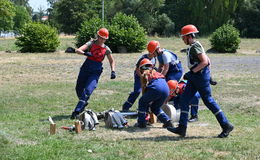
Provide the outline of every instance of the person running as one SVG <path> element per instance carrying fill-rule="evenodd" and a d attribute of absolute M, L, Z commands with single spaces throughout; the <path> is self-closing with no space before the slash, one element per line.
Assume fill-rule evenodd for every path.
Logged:
<path fill-rule="evenodd" d="M 190 46 L 187 50 L 187 59 L 188 67 L 190 71 L 184 74 L 187 79 L 186 87 L 182 95 L 180 102 L 181 113 L 179 122 L 179 126 L 175 128 L 173 127 L 169 127 L 167 128 L 169 131 L 184 137 L 186 136 L 189 108 L 189 103 L 196 93 L 198 91 L 204 103 L 211 111 L 215 116 L 223 131 L 217 137 L 222 138 L 228 137 L 229 133 L 235 128 L 228 120 L 224 113 L 214 99 L 211 94 L 210 79 L 209 58 L 206 54 L 203 47 L 199 41 L 195 40 L 195 34 L 199 32 L 194 25 L 187 25 L 181 28 L 181 33 L 182 39 L 185 44 Z"/>
<path fill-rule="evenodd" d="M 110 64 L 111 72 L 111 79 L 115 79 L 116 78 L 115 67 L 115 61 L 112 55 L 112 52 L 109 47 L 105 45 L 106 40 L 109 38 L 109 33 L 107 29 L 105 28 L 100 28 L 97 32 L 97 39 L 93 39 L 88 42 L 80 47 L 81 48 L 76 49 L 76 53 L 86 56 L 86 58 L 85 62 L 81 66 L 77 81 L 76 88 L 76 92 L 79 99 L 79 100 L 74 110 L 71 115 L 71 119 L 75 119 L 78 114 L 83 111 L 88 104 L 88 101 L 92 93 L 97 86 L 98 82 L 98 81 L 103 70 L 102 64 L 103 65 L 102 61 L 104 60 L 105 56 L 108 58 Z"/>

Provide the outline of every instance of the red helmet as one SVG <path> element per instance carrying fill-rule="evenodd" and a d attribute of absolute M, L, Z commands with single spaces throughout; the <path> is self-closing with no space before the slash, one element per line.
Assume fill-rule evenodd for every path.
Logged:
<path fill-rule="evenodd" d="M 149 42 L 147 46 L 147 51 L 148 49 L 149 53 L 153 53 L 156 49 L 160 47 L 160 43 L 157 41 L 153 40 Z"/>
<path fill-rule="evenodd" d="M 106 28 L 103 28 L 99 29 L 98 33 L 97 31 L 98 36 L 103 37 L 101 38 L 108 39 L 109 37 L 109 33 L 107 29 Z"/>
<path fill-rule="evenodd" d="M 170 94 L 171 96 L 174 92 L 175 94 L 175 92 L 178 87 L 178 82 L 175 80 L 169 80 L 167 83 L 170 90 Z"/>
<path fill-rule="evenodd" d="M 148 69 L 146 68 L 151 67 L 154 65 L 152 63 L 149 59 L 145 58 L 142 60 L 141 61 L 139 65 L 139 69 Z"/>
<path fill-rule="evenodd" d="M 189 24 L 191 25 L 184 25 L 186 26 L 182 27 L 181 32 L 181 36 L 190 35 L 188 34 L 198 33 L 199 32 L 197 28 L 193 25 Z"/>

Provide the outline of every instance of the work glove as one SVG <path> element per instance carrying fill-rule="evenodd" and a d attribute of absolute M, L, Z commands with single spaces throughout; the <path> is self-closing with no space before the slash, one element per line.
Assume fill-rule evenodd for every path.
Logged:
<path fill-rule="evenodd" d="M 190 77 L 192 73 L 192 71 L 188 71 L 190 72 L 185 73 L 183 77 L 184 80 L 188 80 Z"/>
<path fill-rule="evenodd" d="M 115 71 L 111 71 L 111 77 L 109 78 L 114 79 L 116 78 L 116 74 Z"/>
<path fill-rule="evenodd" d="M 90 57 L 92 56 L 92 53 L 90 52 L 84 52 L 84 55 Z"/>
<path fill-rule="evenodd" d="M 211 78 L 213 77 L 210 77 L 210 84 L 212 85 L 216 85 L 218 83 L 216 81 Z"/>

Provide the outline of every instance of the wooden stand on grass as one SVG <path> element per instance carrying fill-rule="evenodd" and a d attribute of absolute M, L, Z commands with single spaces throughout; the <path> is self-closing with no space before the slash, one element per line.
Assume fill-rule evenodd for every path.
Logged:
<path fill-rule="evenodd" d="M 154 115 L 156 114 L 154 114 L 151 112 L 149 113 L 150 115 L 149 123 L 152 124 L 156 123 L 157 121 L 157 117 Z"/>
<path fill-rule="evenodd" d="M 75 121 L 75 129 L 76 133 L 80 133 L 82 131 L 81 124 L 79 120 Z"/>
<path fill-rule="evenodd" d="M 53 121 L 51 117 L 49 115 L 49 120 L 51 124 L 50 125 L 50 135 L 52 135 L 56 134 L 56 125 Z"/>

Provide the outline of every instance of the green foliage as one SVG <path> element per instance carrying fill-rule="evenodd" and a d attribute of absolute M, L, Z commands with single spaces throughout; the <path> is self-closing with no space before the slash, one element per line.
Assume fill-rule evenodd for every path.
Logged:
<path fill-rule="evenodd" d="M 143 50 L 144 49 L 147 42 L 146 36 L 146 32 L 145 32 L 143 27 L 140 26 L 136 18 L 132 16 L 128 16 L 124 14 L 120 13 L 118 13 L 112 20 L 110 26 L 106 21 L 104 26 L 109 29 L 109 38 L 106 42 L 106 44 L 110 47 L 113 52 L 119 52 L 118 48 L 122 47 L 126 47 L 127 52 L 138 52 Z M 97 18 L 93 18 L 92 20 L 86 21 L 82 24 L 81 29 L 76 34 L 76 46 L 78 47 L 86 43 L 90 38 L 94 38 L 99 28 L 103 27 L 101 19 Z"/>
<path fill-rule="evenodd" d="M 224 52 L 235 53 L 236 51 L 239 47 L 240 39 L 239 35 L 239 31 L 231 25 L 227 24 L 225 24 L 216 30 L 211 36 L 210 40 L 212 48 L 213 48 L 220 52 Z"/>
<path fill-rule="evenodd" d="M 13 29 L 13 25 L 14 25 L 13 19 L 15 15 L 15 8 L 13 3 L 8 0 L 0 0 L 0 32 L 3 31 L 8 31 Z"/>
<path fill-rule="evenodd" d="M 25 7 L 28 13 L 31 14 L 33 11 L 32 7 L 29 5 L 29 0 L 9 0 L 11 1 L 17 6 L 21 6 Z"/>
<path fill-rule="evenodd" d="M 22 28 L 20 33 L 22 35 L 16 39 L 18 40 L 15 42 L 15 44 L 22 49 L 19 50 L 22 52 L 54 52 L 59 45 L 60 42 L 59 41 L 57 31 L 56 29 L 44 24 L 36 23 L 28 23 L 30 24 L 26 24 L 24 28 Z"/>
<path fill-rule="evenodd" d="M 162 15 L 159 15 L 156 21 L 156 24 L 153 30 L 153 33 L 156 33 L 161 36 L 165 36 L 169 37 L 174 35 L 175 24 L 171 20 L 164 12 Z"/>
<path fill-rule="evenodd" d="M 52 14 L 56 20 L 61 26 L 60 26 L 61 31 L 69 34 L 73 34 L 77 32 L 78 31 L 83 21 L 93 18 L 98 17 L 98 9 L 99 11 L 101 6 L 99 3 L 101 2 L 90 0 L 75 0 L 71 1 L 65 0 L 60 0 L 53 4 L 53 12 Z"/>
<path fill-rule="evenodd" d="M 240 0 L 208 0 L 204 1 L 184 0 L 166 0 L 164 7 L 161 10 L 161 12 L 166 13 L 174 22 L 178 22 L 176 24 L 176 32 L 179 33 L 182 26 L 189 24 L 193 24 L 199 28 L 201 34 L 207 35 L 212 32 L 217 28 L 231 20 L 231 16 L 234 14 Z"/>
<path fill-rule="evenodd" d="M 118 52 L 119 47 L 126 47 L 127 52 L 138 52 L 143 50 L 144 49 L 147 42 L 146 33 L 143 27 L 140 26 L 137 20 L 134 16 L 126 16 L 128 15 L 122 13 L 118 13 L 113 18 L 111 22 L 111 25 L 109 26 L 110 38 L 107 43 L 110 48 L 115 52 Z"/>
<path fill-rule="evenodd" d="M 31 17 L 28 12 L 24 6 L 16 6 L 16 14 L 14 18 L 14 25 L 13 29 L 17 32 L 19 32 L 20 29 L 23 28 L 23 27 L 25 24 L 30 22 L 31 21 Z"/>
<path fill-rule="evenodd" d="M 236 16 L 235 23 L 236 27 L 240 30 L 241 36 L 251 38 L 260 38 L 260 0 L 251 0 L 249 1 L 245 1 L 245 3 L 243 4 L 241 4 Z"/>
<path fill-rule="evenodd" d="M 75 36 L 76 42 L 76 46 L 79 47 L 86 43 L 88 41 L 92 38 L 96 38 L 97 31 L 102 27 L 102 20 L 99 18 L 93 18 L 88 21 L 84 21 L 81 26 L 80 30 L 76 33 L 76 38 Z"/>
<path fill-rule="evenodd" d="M 164 0 L 132 0 L 130 1 L 114 0 L 114 2 L 106 1 L 107 4 L 108 2 L 110 6 L 108 6 L 107 10 L 108 10 L 106 14 L 109 15 L 106 17 L 114 17 L 116 13 L 121 12 L 126 14 L 127 15 L 132 15 L 137 18 L 138 21 L 141 26 L 145 28 L 145 29 L 150 35 L 153 31 L 153 30 L 157 23 L 158 24 L 156 21 L 156 17 L 158 16 L 160 8 L 164 5 Z"/>

